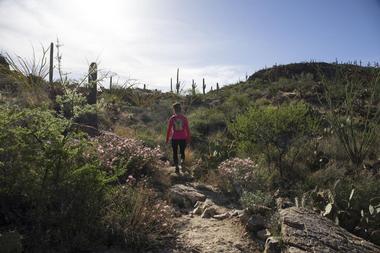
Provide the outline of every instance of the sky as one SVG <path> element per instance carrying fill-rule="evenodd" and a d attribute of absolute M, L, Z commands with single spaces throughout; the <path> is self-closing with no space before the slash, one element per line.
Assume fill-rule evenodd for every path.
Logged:
<path fill-rule="evenodd" d="M 186 89 L 190 89 L 192 78 L 200 88 L 203 77 L 208 87 L 235 83 L 258 70 L 276 64 L 284 64 L 312 60 L 332 62 L 336 59 L 340 61 L 380 61 L 380 0 L 214 0 L 21 0 L 0 0 L 0 52 L 31 58 L 33 46 L 38 56 L 41 44 L 46 47 L 58 38 L 62 45 L 62 68 L 72 78 L 78 78 L 87 72 L 89 63 L 95 61 L 99 63 L 99 69 L 115 73 L 114 81 L 123 82 L 128 79 L 137 79 L 140 87 L 144 83 L 151 89 L 170 90 L 170 77 L 176 79 L 176 69 L 180 68 L 180 80 Z"/>

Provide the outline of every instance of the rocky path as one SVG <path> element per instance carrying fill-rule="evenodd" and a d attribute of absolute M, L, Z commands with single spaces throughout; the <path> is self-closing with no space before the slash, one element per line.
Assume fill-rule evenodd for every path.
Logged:
<path fill-rule="evenodd" d="M 213 218 L 204 219 L 199 216 L 186 216 L 176 219 L 176 231 L 179 233 L 177 241 L 179 248 L 173 252 L 177 252 L 229 252 L 233 253 L 246 252 L 258 252 L 257 247 L 244 233 L 244 228 L 239 225 L 239 221 L 235 219 L 226 219 L 221 221 Z"/>
<path fill-rule="evenodd" d="M 177 235 L 175 247 L 169 251 L 174 253 L 199 252 L 205 253 L 218 252 L 229 252 L 233 253 L 248 252 L 259 252 L 257 243 L 247 234 L 238 217 L 241 211 L 235 209 L 233 205 L 212 187 L 207 185 L 193 183 L 190 177 L 185 174 L 179 176 L 171 172 L 175 169 L 167 168 L 164 171 L 170 176 L 172 185 L 169 190 L 169 197 L 173 205 L 177 211 L 177 216 L 174 221 L 174 227 Z"/>

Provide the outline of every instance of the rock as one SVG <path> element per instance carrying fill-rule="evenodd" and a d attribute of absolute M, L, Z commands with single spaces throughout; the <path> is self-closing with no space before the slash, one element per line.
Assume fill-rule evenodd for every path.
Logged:
<path fill-rule="evenodd" d="M 245 213 L 245 210 L 234 210 L 230 212 L 230 216 L 233 217 L 238 216 L 239 217 Z"/>
<path fill-rule="evenodd" d="M 293 207 L 280 210 L 280 214 L 282 239 L 286 252 L 290 252 L 294 253 L 299 252 L 328 252 L 332 253 L 345 252 L 362 252 L 371 253 L 380 252 L 380 247 L 375 245 L 374 244 L 352 234 L 340 227 L 330 220 L 308 209 Z"/>
<path fill-rule="evenodd" d="M 220 220 L 226 219 L 230 217 L 230 213 L 228 212 L 224 212 L 226 213 L 215 215 L 214 214 L 213 218 Z"/>
<path fill-rule="evenodd" d="M 260 230 L 264 229 L 266 226 L 266 222 L 264 217 L 260 215 L 252 215 L 248 220 L 246 224 L 246 229 L 251 232 L 255 233 L 259 231 Z"/>
<path fill-rule="evenodd" d="M 264 253 L 281 253 L 281 248 L 280 239 L 276 237 L 270 237 L 266 240 Z"/>
<path fill-rule="evenodd" d="M 271 208 L 261 205 L 256 205 L 254 204 L 249 207 L 248 211 L 253 214 L 260 214 L 265 216 L 271 212 L 272 210 Z"/>
<path fill-rule="evenodd" d="M 263 240 L 261 241 L 266 241 L 271 235 L 270 231 L 267 229 L 262 229 L 264 230 L 259 230 L 256 234 L 258 239 Z"/>
<path fill-rule="evenodd" d="M 207 207 L 203 212 L 201 216 L 201 218 L 210 218 L 215 215 L 216 211 L 214 207 L 210 206 L 212 207 Z"/>
<path fill-rule="evenodd" d="M 202 215 L 202 214 L 207 208 L 215 205 L 210 199 L 206 199 L 204 202 L 198 201 L 197 202 L 194 206 L 196 208 L 193 210 L 193 214 Z"/>
<path fill-rule="evenodd" d="M 380 230 L 375 230 L 371 232 L 370 237 L 372 241 L 373 242 L 378 245 L 380 245 Z"/>
<path fill-rule="evenodd" d="M 286 253 L 307 253 L 307 252 L 301 249 L 293 247 L 290 247 L 286 249 L 285 252 Z"/>
<path fill-rule="evenodd" d="M 206 198 L 206 196 L 198 191 L 192 187 L 181 184 L 176 184 L 171 187 L 169 191 L 169 197 L 172 203 L 176 205 L 181 208 L 192 208 L 197 201 L 204 201 Z"/>
<path fill-rule="evenodd" d="M 192 213 L 197 215 L 201 215 L 203 212 L 203 210 L 201 206 L 199 206 L 195 208 Z"/>

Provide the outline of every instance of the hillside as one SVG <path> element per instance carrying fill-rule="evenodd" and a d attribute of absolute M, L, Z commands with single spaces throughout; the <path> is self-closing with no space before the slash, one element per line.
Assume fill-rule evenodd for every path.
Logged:
<path fill-rule="evenodd" d="M 229 85 L 205 94 L 186 95 L 115 86 L 111 89 L 98 89 L 96 104 L 89 103 L 92 82 L 77 86 L 76 82 L 62 82 L 58 80 L 51 84 L 39 77 L 11 70 L 0 58 L 0 222 L 0 244 L 21 253 L 21 248 L 39 252 L 47 249 L 59 252 L 108 252 L 116 249 L 122 252 L 213 252 L 243 252 L 280 250 L 303 250 L 310 253 L 313 247 L 331 252 L 363 250 L 363 246 L 371 252 L 376 252 L 380 243 L 380 148 L 377 144 L 380 139 L 380 73 L 378 68 L 344 64 L 312 63 L 299 63 L 277 66 L 259 71 L 250 76 L 247 81 Z M 186 151 L 186 159 L 179 174 L 175 174 L 171 161 L 171 146 L 164 143 L 167 124 L 174 102 L 180 102 L 190 123 L 192 140 Z M 335 241 L 326 241 L 322 231 L 335 231 L 331 236 Z M 314 234 L 310 245 L 307 230 Z M 310 224 L 318 224 L 318 231 Z"/>

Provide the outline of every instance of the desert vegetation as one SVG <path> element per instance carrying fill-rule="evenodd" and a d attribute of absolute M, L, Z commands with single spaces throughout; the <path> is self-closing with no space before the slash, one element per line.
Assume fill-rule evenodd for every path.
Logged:
<path fill-rule="evenodd" d="M 242 207 L 251 210 L 259 205 L 275 211 L 275 197 L 285 197 L 299 206 L 315 210 L 349 231 L 379 245 L 380 209 L 380 166 L 378 145 L 380 69 L 376 67 L 364 67 L 351 64 L 332 64 L 312 62 L 277 66 L 257 72 L 245 81 L 198 94 L 195 89 L 187 95 L 180 92 L 180 87 L 176 86 L 176 92 L 163 92 L 114 84 L 111 89 L 98 89 L 96 103 L 89 103 L 88 96 L 97 78 L 79 82 L 62 78 L 50 83 L 36 72 L 28 73 L 0 64 L 0 231 L 4 234 L 12 234 L 16 240 L 8 242 L 38 253 L 47 249 L 59 252 L 89 251 L 110 247 L 141 250 L 160 246 L 172 229 L 171 218 L 173 214 L 157 181 L 157 172 L 170 159 L 169 147 L 164 145 L 166 122 L 171 113 L 171 104 L 178 101 L 182 103 L 188 116 L 193 137 L 186 164 L 196 180 L 217 186 L 223 194 L 230 196 Z M 94 120 L 96 114 L 96 134 L 86 126 Z M 267 215 L 275 217 L 274 211 Z"/>

